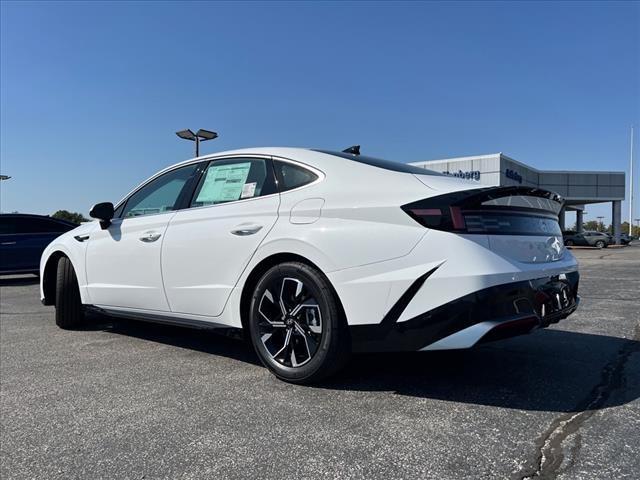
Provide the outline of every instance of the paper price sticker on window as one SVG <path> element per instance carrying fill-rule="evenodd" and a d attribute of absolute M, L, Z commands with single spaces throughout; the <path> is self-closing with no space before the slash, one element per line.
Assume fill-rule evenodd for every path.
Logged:
<path fill-rule="evenodd" d="M 242 190 L 241 197 L 239 198 L 250 198 L 254 196 L 256 188 L 257 182 L 253 182 L 251 183 L 245 183 Z"/>
<path fill-rule="evenodd" d="M 244 193 L 248 184 L 245 183 L 251 166 L 250 161 L 241 163 L 226 165 L 217 165 L 213 164 L 208 170 L 200 191 L 195 201 L 200 204 L 213 204 L 237 200 L 244 197 Z M 255 182 L 254 187 L 252 194 L 255 190 Z"/>

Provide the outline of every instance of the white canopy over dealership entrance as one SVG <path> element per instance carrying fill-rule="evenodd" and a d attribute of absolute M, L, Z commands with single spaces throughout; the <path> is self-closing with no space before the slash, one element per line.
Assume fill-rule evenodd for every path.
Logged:
<path fill-rule="evenodd" d="M 625 172 L 573 171 L 539 170 L 511 158 L 501 153 L 494 154 L 415 162 L 412 165 L 472 180 L 483 186 L 509 186 L 518 185 L 535 187 L 556 192 L 565 199 L 565 206 L 559 216 L 561 229 L 565 230 L 565 210 L 576 211 L 576 223 L 578 231 L 582 231 L 584 206 L 593 203 L 611 202 L 613 233 L 617 244 L 620 244 L 621 224 L 621 203 L 625 197 Z"/>

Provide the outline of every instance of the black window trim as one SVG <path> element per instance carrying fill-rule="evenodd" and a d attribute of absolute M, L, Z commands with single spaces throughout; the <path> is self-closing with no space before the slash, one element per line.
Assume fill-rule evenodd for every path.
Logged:
<path fill-rule="evenodd" d="M 229 155 L 214 156 L 176 165 L 172 168 L 163 170 L 154 175 L 127 195 L 115 205 L 114 211 L 123 206 L 122 211 L 118 217 L 114 217 L 113 221 L 119 222 L 132 218 L 143 218 L 141 217 L 122 217 L 129 199 L 148 184 L 161 176 L 172 172 L 180 168 L 195 164 L 199 164 L 179 195 L 179 200 L 176 204 L 177 208 L 171 211 L 145 215 L 144 217 L 165 214 L 178 211 L 212 207 L 231 204 L 265 198 L 285 193 L 293 192 L 317 184 L 326 177 L 325 173 L 317 168 L 296 160 L 288 158 L 263 154 L 246 153 L 246 154 L 237 153 Z M 267 169 L 273 177 L 277 190 L 272 194 L 213 205 L 206 205 L 195 207 L 190 206 L 193 196 L 202 176 L 210 163 L 220 160 L 240 159 L 247 158 L 264 159 L 272 167 Z M 282 191 L 275 169 L 273 160 L 287 162 L 308 170 L 317 175 L 317 179 L 312 182 L 296 188 Z"/>
<path fill-rule="evenodd" d="M 115 205 L 114 211 L 123 206 L 122 211 L 118 217 L 114 217 L 114 221 L 120 222 L 132 218 L 142 218 L 142 216 L 138 217 L 123 217 L 122 215 L 126 208 L 126 204 L 132 196 L 153 181 L 180 168 L 192 165 L 197 164 L 195 171 L 185 184 L 178 197 L 174 210 L 166 212 L 162 212 L 146 215 L 143 217 L 165 214 L 178 211 L 212 207 L 216 206 L 265 198 L 279 194 L 279 187 L 272 160 L 272 156 L 261 154 L 234 154 L 230 155 L 215 156 L 176 165 L 172 168 L 163 170 L 154 175 L 127 195 Z M 276 186 L 276 191 L 272 194 L 213 205 L 205 205 L 197 207 L 191 207 L 190 205 L 201 178 L 210 163 L 221 160 L 241 159 L 243 158 L 264 159 L 267 163 L 267 173 L 271 174 Z"/>

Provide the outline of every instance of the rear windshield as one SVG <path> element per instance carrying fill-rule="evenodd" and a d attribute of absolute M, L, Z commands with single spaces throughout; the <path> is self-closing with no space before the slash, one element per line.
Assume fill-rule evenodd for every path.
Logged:
<path fill-rule="evenodd" d="M 557 201 L 546 198 L 522 195 L 513 195 L 489 200 L 482 203 L 482 205 L 486 205 L 505 206 L 530 208 L 549 211 L 557 215 L 562 207 L 562 203 Z"/>
<path fill-rule="evenodd" d="M 314 151 L 335 156 L 354 161 L 376 167 L 397 172 L 426 175 L 443 176 L 443 174 L 430 170 L 398 162 L 360 155 L 355 155 L 347 153 L 319 149 Z"/>

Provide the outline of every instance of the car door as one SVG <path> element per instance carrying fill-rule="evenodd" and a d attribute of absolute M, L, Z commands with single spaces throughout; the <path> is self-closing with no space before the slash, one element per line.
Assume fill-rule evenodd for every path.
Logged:
<path fill-rule="evenodd" d="M 209 316 L 217 316 L 221 314 L 232 290 L 249 261 L 278 218 L 279 197 L 270 159 L 257 157 L 235 157 L 210 161 L 201 177 L 190 202 L 190 208 L 177 212 L 170 222 L 163 245 L 162 258 L 162 272 L 167 298 L 172 312 Z"/>
<path fill-rule="evenodd" d="M 197 164 L 191 164 L 168 172 L 152 179 L 130 196 L 122 206 L 117 208 L 118 218 L 114 218 L 106 229 L 98 228 L 90 234 L 86 255 L 87 290 L 92 303 L 96 305 L 159 311 L 169 311 L 163 286 L 160 261 L 162 243 L 168 224 L 183 200 L 183 195 L 189 188 L 197 173 Z"/>
<path fill-rule="evenodd" d="M 584 246 L 588 245 L 588 243 L 586 237 L 587 233 L 577 233 L 573 238 L 574 244 L 580 246 Z"/>

